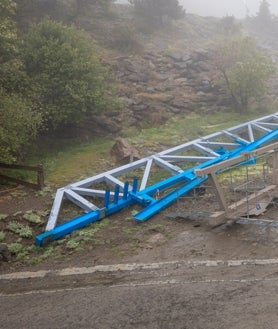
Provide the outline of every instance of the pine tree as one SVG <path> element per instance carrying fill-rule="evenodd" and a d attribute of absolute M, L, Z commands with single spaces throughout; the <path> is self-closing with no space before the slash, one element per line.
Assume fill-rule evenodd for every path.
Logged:
<path fill-rule="evenodd" d="M 130 0 L 129 2 L 134 5 L 135 14 L 139 17 L 145 18 L 150 22 L 162 24 L 164 18 L 169 19 L 179 19 L 184 17 L 185 11 L 181 5 L 179 5 L 179 0 Z"/>
<path fill-rule="evenodd" d="M 266 26 L 264 25 L 269 25 L 271 22 L 271 15 L 270 8 L 269 10 L 270 5 L 267 0 L 262 0 L 260 4 L 259 11 L 257 14 L 257 20 L 261 25 Z"/>

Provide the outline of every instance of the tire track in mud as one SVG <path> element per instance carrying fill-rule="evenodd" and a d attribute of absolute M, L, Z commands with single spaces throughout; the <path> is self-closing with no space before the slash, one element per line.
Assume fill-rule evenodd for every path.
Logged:
<path fill-rule="evenodd" d="M 100 286 L 111 287 L 128 287 L 162 285 L 208 284 L 212 283 L 216 284 L 235 283 L 252 283 L 266 281 L 278 281 L 278 259 L 247 259 L 243 260 L 199 260 L 150 263 L 117 264 L 111 265 L 100 265 L 92 267 L 75 267 L 58 270 L 48 270 L 33 272 L 21 272 L 2 274 L 0 276 L 0 296 L 11 295 L 46 293 L 54 293 L 60 291 L 69 291 L 79 289 L 88 289 Z"/>
<path fill-rule="evenodd" d="M 147 270 L 152 270 L 159 269 L 165 267 L 173 266 L 198 267 L 202 266 L 207 267 L 227 266 L 230 267 L 254 265 L 278 265 L 278 259 L 248 259 L 244 260 L 203 260 L 181 261 L 160 262 L 154 263 L 139 263 L 123 264 L 103 265 L 99 265 L 91 267 L 72 267 L 59 270 L 43 270 L 31 272 L 31 271 L 9 273 L 0 275 L 0 280 L 15 280 L 24 279 L 39 278 L 43 278 L 49 275 L 64 276 L 73 275 L 92 274 L 98 272 L 111 272 L 124 271 Z"/>

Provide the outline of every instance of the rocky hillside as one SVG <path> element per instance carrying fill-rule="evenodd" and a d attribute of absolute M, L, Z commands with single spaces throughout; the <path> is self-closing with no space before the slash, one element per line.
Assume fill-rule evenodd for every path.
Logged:
<path fill-rule="evenodd" d="M 165 54 L 148 51 L 141 56 L 120 56 L 112 59 L 112 64 L 113 70 L 121 82 L 122 87 L 120 92 L 120 96 L 129 111 L 129 124 L 134 125 L 150 123 L 151 124 L 161 124 L 173 114 L 184 113 L 192 111 L 201 111 L 205 113 L 222 109 L 228 103 L 223 94 L 219 89 L 215 87 L 213 82 L 215 73 L 210 61 L 210 57 L 209 52 L 203 49 L 193 51 L 190 55 L 181 52 Z"/>
<path fill-rule="evenodd" d="M 143 33 L 141 26 L 133 22 L 133 17 L 124 5 L 118 8 L 118 16 L 111 21 L 87 21 L 82 23 L 98 42 L 110 50 L 103 57 L 104 62 L 110 67 L 112 72 L 119 81 L 119 98 L 123 104 L 123 110 L 113 112 L 108 115 L 96 116 L 93 120 L 94 130 L 99 133 L 104 133 L 108 131 L 114 134 L 120 132 L 123 128 L 135 126 L 140 127 L 163 124 L 170 116 L 192 112 L 210 113 L 229 109 L 229 101 L 221 89 L 214 84 L 217 80 L 215 68 L 212 63 L 212 56 L 210 52 L 211 42 L 221 34 L 221 19 L 213 18 L 203 18 L 192 15 L 187 15 L 184 20 L 176 22 L 150 34 Z M 133 42 L 134 49 L 128 49 L 120 46 L 124 38 L 128 38 L 128 42 Z M 115 36 L 119 44 L 115 46 Z"/>

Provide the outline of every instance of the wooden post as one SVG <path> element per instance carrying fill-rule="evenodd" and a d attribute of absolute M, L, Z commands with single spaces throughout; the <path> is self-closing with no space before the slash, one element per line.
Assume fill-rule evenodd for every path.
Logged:
<path fill-rule="evenodd" d="M 40 190 L 43 189 L 44 185 L 44 175 L 43 166 L 41 165 L 38 166 L 37 175 L 37 181 L 38 187 Z"/>
<path fill-rule="evenodd" d="M 0 177 L 6 180 L 27 186 L 32 188 L 41 189 L 44 187 L 44 174 L 43 167 L 42 165 L 34 166 L 21 165 L 13 164 L 8 164 L 0 163 L 0 168 L 4 168 L 14 170 L 21 170 L 32 171 L 37 173 L 37 184 L 16 178 L 6 175 L 0 174 Z"/>
<path fill-rule="evenodd" d="M 209 175 L 214 188 L 215 188 L 216 196 L 219 202 L 222 211 L 223 209 L 226 213 L 228 209 L 228 207 L 225 200 L 223 190 L 220 185 L 214 172 L 211 172 Z"/>
<path fill-rule="evenodd" d="M 273 165 L 272 182 L 273 184 L 278 185 L 278 150 L 276 149 L 273 154 Z"/>

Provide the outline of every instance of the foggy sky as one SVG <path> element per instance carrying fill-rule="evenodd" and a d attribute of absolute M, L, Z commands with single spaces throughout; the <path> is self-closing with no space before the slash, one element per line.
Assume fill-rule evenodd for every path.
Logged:
<path fill-rule="evenodd" d="M 200 0 L 180 0 L 180 3 L 185 7 L 187 12 L 192 13 L 198 14 L 202 16 L 218 16 L 222 17 L 228 15 L 232 15 L 239 18 L 243 18 L 248 14 L 249 16 L 253 16 L 257 14 L 261 0 Z M 270 10 L 272 14 L 278 15 L 278 0 L 267 0 L 270 5 Z"/>
<path fill-rule="evenodd" d="M 188 13 L 192 13 L 197 14 L 203 16 L 213 16 L 222 17 L 228 15 L 232 15 L 238 18 L 244 18 L 247 14 L 250 16 L 254 16 L 257 14 L 261 0 L 179 0 L 184 7 Z M 278 15 L 278 0 L 267 0 L 270 5 L 270 10 L 273 15 Z M 116 2 L 123 3 L 128 3 L 128 0 L 119 0 Z"/>

